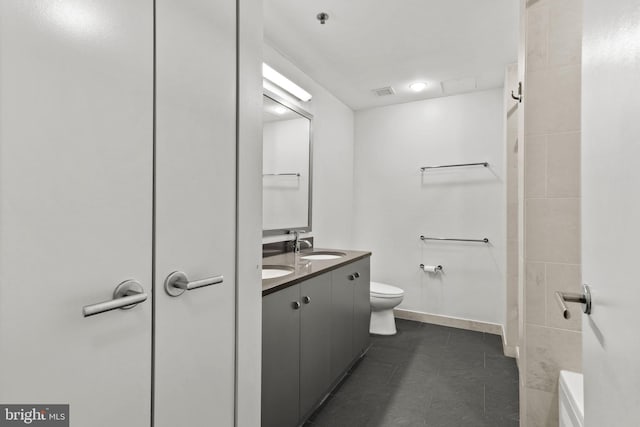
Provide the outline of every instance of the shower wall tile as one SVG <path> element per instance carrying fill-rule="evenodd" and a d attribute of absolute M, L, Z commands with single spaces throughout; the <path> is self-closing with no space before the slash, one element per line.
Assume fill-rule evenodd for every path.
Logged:
<path fill-rule="evenodd" d="M 525 242 L 526 260 L 531 261 L 580 264 L 580 198 L 558 198 L 556 199 L 529 199 L 525 201 Z"/>
<path fill-rule="evenodd" d="M 570 304 L 571 320 L 564 319 L 555 298 L 555 291 L 580 292 L 580 114 L 582 19 L 582 0 L 527 0 L 525 12 L 525 96 L 524 145 L 525 191 L 521 198 L 524 208 L 524 306 L 525 328 L 521 352 L 522 396 L 522 422 L 528 427 L 556 427 L 558 423 L 558 407 L 557 384 L 560 369 L 581 371 L 581 313 L 579 305 Z"/>
<path fill-rule="evenodd" d="M 563 67 L 553 68 L 548 69 L 547 77 L 549 86 L 547 108 L 548 106 L 547 115 L 549 122 L 547 129 L 549 133 L 561 132 L 580 131 L 581 105 L 581 64 Z"/>
<path fill-rule="evenodd" d="M 526 162 L 525 167 L 525 198 L 538 197 L 544 197 L 546 193 L 547 159 L 547 135 L 538 135 L 536 136 L 530 136 L 526 138 L 525 153 Z"/>
<path fill-rule="evenodd" d="M 562 312 L 556 300 L 555 293 L 557 291 L 577 293 L 581 292 L 581 272 L 580 265 L 572 264 L 546 264 L 546 296 L 547 300 L 546 304 L 547 310 L 546 317 L 548 326 L 556 328 L 568 329 L 576 331 L 580 331 L 582 322 L 582 308 L 581 304 L 571 303 L 567 304 L 571 316 L 570 319 L 566 319 L 562 316 Z"/>
<path fill-rule="evenodd" d="M 582 336 L 580 332 L 556 329 L 534 325 L 526 325 L 527 342 L 526 355 L 527 360 L 526 375 L 526 387 L 549 392 L 557 391 L 560 368 L 578 372 L 582 371 L 582 361 L 581 354 Z"/>
<path fill-rule="evenodd" d="M 549 12 L 548 37 L 548 61 L 550 66 L 563 65 L 579 65 L 581 61 L 582 21 L 582 0 L 563 0 L 561 1 L 552 1 L 548 2 L 550 8 Z"/>
<path fill-rule="evenodd" d="M 552 392 L 548 392 L 535 389 L 526 389 L 527 398 L 525 426 L 530 427 L 558 427 L 558 395 L 557 391 Z"/>
<path fill-rule="evenodd" d="M 546 277 L 545 264 L 541 263 L 527 262 L 525 266 L 525 302 L 526 320 L 528 324 L 534 324 L 543 326 L 546 325 L 546 306 L 547 302 L 546 295 Z"/>
<path fill-rule="evenodd" d="M 547 175 L 546 189 L 548 197 L 580 197 L 580 139 L 581 135 L 578 131 L 574 133 L 553 134 L 548 136 L 546 167 Z"/>
<path fill-rule="evenodd" d="M 527 47 L 526 55 L 527 67 L 529 71 L 545 68 L 548 62 L 548 45 L 549 23 L 549 7 L 546 1 L 540 1 L 528 8 L 526 27 Z"/>
<path fill-rule="evenodd" d="M 528 71 L 526 75 L 527 85 L 524 95 L 528 98 L 525 110 L 525 131 L 526 135 L 565 132 L 575 132 L 580 130 L 580 92 L 581 88 L 580 65 L 569 65 L 560 67 L 549 68 L 537 71 Z"/>
<path fill-rule="evenodd" d="M 546 117 L 545 109 L 547 101 L 547 74 L 546 67 L 532 72 L 527 65 L 527 70 L 525 75 L 524 100 L 525 105 L 524 114 L 525 118 L 524 123 L 525 145 L 529 145 L 529 135 L 545 134 L 547 129 Z M 525 155 L 525 165 L 527 161 Z"/>
<path fill-rule="evenodd" d="M 514 247 L 517 251 L 518 228 L 518 202 L 508 202 L 507 207 L 507 214 L 510 219 L 507 225 L 507 233 L 508 245 L 509 243 L 509 239 L 514 240 Z M 517 261 L 517 253 L 516 251 L 515 258 Z"/>

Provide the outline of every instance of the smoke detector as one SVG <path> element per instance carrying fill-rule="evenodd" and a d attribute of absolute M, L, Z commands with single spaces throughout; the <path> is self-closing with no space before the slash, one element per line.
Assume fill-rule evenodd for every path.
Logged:
<path fill-rule="evenodd" d="M 395 93 L 394 89 L 392 87 L 388 86 L 389 87 L 384 87 L 371 90 L 378 96 L 387 96 L 394 95 Z"/>

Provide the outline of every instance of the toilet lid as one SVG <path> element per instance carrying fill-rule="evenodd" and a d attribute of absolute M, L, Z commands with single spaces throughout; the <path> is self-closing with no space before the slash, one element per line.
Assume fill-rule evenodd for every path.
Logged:
<path fill-rule="evenodd" d="M 372 296 L 383 297 L 381 298 L 388 297 L 395 297 L 404 295 L 404 291 L 397 287 L 382 283 L 372 281 L 370 284 L 370 293 Z"/>

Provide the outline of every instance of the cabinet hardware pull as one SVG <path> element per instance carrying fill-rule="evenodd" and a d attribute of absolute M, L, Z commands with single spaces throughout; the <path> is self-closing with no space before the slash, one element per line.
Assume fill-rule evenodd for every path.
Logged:
<path fill-rule="evenodd" d="M 360 276 L 359 272 L 355 272 L 354 274 L 355 278 L 359 278 Z"/>
<path fill-rule="evenodd" d="M 84 317 L 87 317 L 113 310 L 118 309 L 129 309 L 134 307 L 138 304 L 144 302 L 148 296 L 144 291 L 140 283 L 134 280 L 127 280 L 127 281 L 120 283 L 115 289 L 111 300 L 106 301 L 90 305 L 84 306 L 82 310 Z"/>
<path fill-rule="evenodd" d="M 349 278 L 347 279 L 352 281 L 356 279 L 356 278 L 355 274 L 351 274 L 347 277 Z"/>
<path fill-rule="evenodd" d="M 303 302 L 306 304 L 308 304 L 312 301 L 311 300 L 309 296 L 304 296 L 303 298 Z"/>
<path fill-rule="evenodd" d="M 223 277 L 222 275 L 210 277 L 209 278 L 193 281 L 189 281 L 185 273 L 180 271 L 175 271 L 168 276 L 165 280 L 165 290 L 169 296 L 176 297 L 187 291 L 207 286 L 223 283 Z"/>
<path fill-rule="evenodd" d="M 300 302 L 296 301 L 295 301 L 293 302 L 292 303 L 292 307 L 295 311 L 296 310 L 300 309 L 301 305 Z"/>

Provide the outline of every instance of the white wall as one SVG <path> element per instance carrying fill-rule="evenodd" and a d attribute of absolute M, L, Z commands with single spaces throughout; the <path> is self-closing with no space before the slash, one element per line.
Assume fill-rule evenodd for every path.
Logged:
<path fill-rule="evenodd" d="M 311 93 L 314 99 L 307 103 L 291 101 L 313 114 L 313 234 L 316 247 L 372 250 L 372 279 L 398 285 L 406 291 L 402 308 L 428 313 L 501 324 L 505 324 L 506 285 L 505 270 L 505 236 L 506 220 L 504 156 L 504 133 L 502 89 L 467 94 L 354 112 L 273 48 L 265 44 L 264 61 Z M 491 244 L 423 243 L 419 238 L 420 234 L 469 238 L 489 237 Z M 489 161 L 490 168 L 466 168 L 420 174 L 419 167 L 432 164 L 474 162 Z M 418 269 L 419 263 L 444 265 L 446 271 L 440 276 L 430 276 Z M 264 242 L 283 240 L 281 236 L 263 238 Z"/>
<path fill-rule="evenodd" d="M 313 139 L 313 187 L 312 232 L 308 234 L 314 236 L 316 247 L 352 249 L 353 245 L 353 188 L 354 114 L 352 110 L 321 86 L 314 81 L 287 59 L 270 46 L 265 44 L 264 49 L 264 61 L 282 74 L 302 87 L 313 95 L 312 101 L 305 103 L 290 99 L 297 105 L 308 111 L 314 116 L 312 125 Z M 264 242 L 284 240 L 281 236 L 263 238 Z"/>
<path fill-rule="evenodd" d="M 236 402 L 235 427 L 251 427 L 260 425 L 261 413 L 261 395 L 262 301 L 260 268 L 261 264 L 262 206 L 262 118 L 261 73 L 263 28 L 262 0 L 244 0 L 238 4 L 238 101 L 237 192 L 236 301 Z"/>
<path fill-rule="evenodd" d="M 359 111 L 355 115 L 355 219 L 354 228 L 356 248 L 373 251 L 371 267 L 372 280 L 393 284 L 405 290 L 405 298 L 400 308 L 427 313 L 501 324 L 505 324 L 505 214 L 504 145 L 502 89 L 486 91 Z M 492 243 L 421 242 L 420 234 L 444 237 L 489 238 Z M 420 166 L 488 161 L 491 166 L 447 169 L 420 173 Z M 444 274 L 430 275 L 418 269 L 419 263 L 444 265 Z"/>

